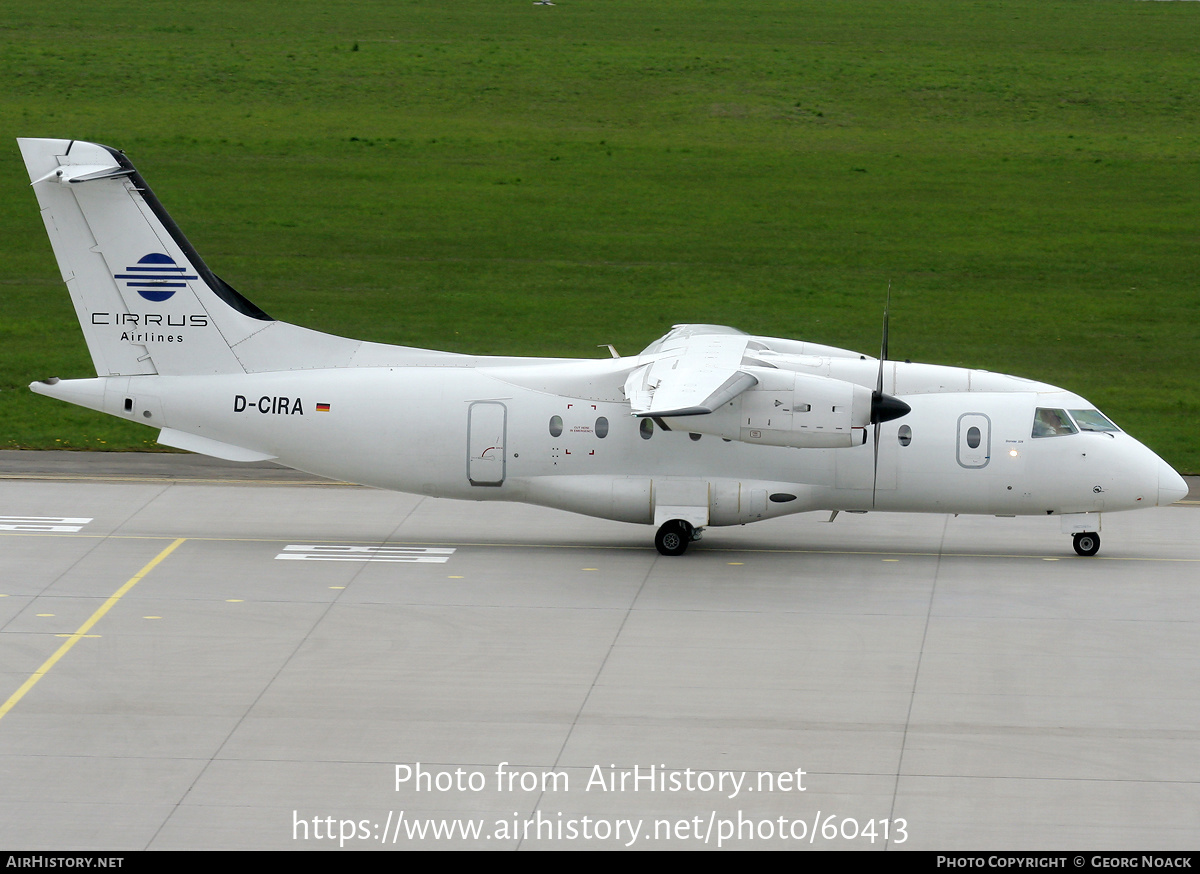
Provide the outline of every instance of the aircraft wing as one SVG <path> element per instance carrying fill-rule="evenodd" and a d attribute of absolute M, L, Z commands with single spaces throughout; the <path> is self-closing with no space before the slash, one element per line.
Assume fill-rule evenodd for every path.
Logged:
<path fill-rule="evenodd" d="M 745 335 L 731 334 L 692 333 L 678 330 L 668 336 L 652 361 L 635 369 L 626 380 L 625 393 L 634 415 L 641 417 L 691 416 L 710 413 L 758 383 L 758 379 L 741 368 L 750 338 Z"/>

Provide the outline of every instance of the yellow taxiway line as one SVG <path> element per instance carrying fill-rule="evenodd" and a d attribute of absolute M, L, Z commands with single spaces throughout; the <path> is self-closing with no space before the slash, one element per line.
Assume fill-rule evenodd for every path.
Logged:
<path fill-rule="evenodd" d="M 0 708 L 0 720 L 4 717 L 71 648 L 91 630 L 95 625 L 119 600 L 184 542 L 188 538 L 177 538 L 115 592 L 60 646 L 58 650 L 45 661 Z"/>

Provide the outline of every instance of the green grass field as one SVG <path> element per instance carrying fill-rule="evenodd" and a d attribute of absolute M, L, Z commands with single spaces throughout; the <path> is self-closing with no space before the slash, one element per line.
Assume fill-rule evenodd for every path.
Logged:
<path fill-rule="evenodd" d="M 1200 204 L 1200 4 L 1155 2 L 1017 2 L 726 0 L 563 0 L 551 8 L 520 0 L 290 3 L 287 7 L 219 0 L 178 5 L 69 0 L 53 10 L 0 0 L 0 132 L 0 406 L 0 447 L 151 448 L 155 432 L 35 396 L 24 387 L 33 379 L 94 375 L 12 137 L 49 136 L 92 139 L 125 149 L 212 268 L 276 318 L 371 340 L 481 353 L 593 356 L 607 342 L 628 355 L 682 321 L 724 323 L 755 333 L 802 338 L 877 353 L 884 294 L 892 283 L 891 355 L 1035 377 L 1079 392 L 1183 471 L 1199 472 Z"/>

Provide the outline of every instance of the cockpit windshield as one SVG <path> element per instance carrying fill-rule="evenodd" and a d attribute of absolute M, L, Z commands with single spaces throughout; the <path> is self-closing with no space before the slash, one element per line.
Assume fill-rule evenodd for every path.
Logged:
<path fill-rule="evenodd" d="M 1120 432 L 1117 427 L 1097 410 L 1093 409 L 1084 410 L 1069 410 L 1080 430 L 1085 431 L 1108 432 Z"/>
<path fill-rule="evenodd" d="M 1077 433 L 1077 429 L 1072 423 L 1065 410 L 1048 408 L 1037 408 L 1035 413 L 1032 431 L 1032 438 L 1060 436 Z"/>

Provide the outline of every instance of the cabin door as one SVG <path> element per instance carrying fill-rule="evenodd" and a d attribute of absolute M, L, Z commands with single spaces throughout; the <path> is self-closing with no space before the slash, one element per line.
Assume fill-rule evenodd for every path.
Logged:
<path fill-rule="evenodd" d="M 504 404 L 496 401 L 480 401 L 471 404 L 468 411 L 468 478 L 471 486 L 500 486 L 505 479 L 506 459 L 506 424 L 507 412 Z"/>

